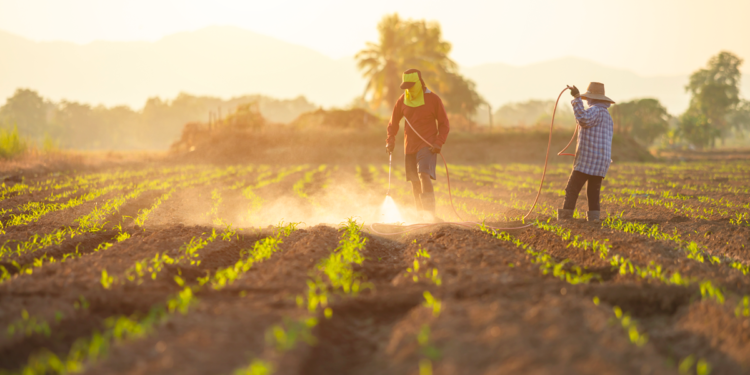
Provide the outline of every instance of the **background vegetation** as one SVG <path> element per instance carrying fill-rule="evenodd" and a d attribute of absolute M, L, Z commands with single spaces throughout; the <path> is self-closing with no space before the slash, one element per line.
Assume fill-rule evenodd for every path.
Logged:
<path fill-rule="evenodd" d="M 446 111 L 450 114 L 466 118 L 474 114 L 478 108 L 484 101 L 476 91 L 474 82 L 465 78 L 459 74 L 457 65 L 449 56 L 452 45 L 443 39 L 440 23 L 423 20 L 402 19 L 397 13 L 384 17 L 378 25 L 379 41 L 375 43 L 369 42 L 356 56 L 358 66 L 367 80 L 365 95 L 372 109 L 389 116 L 396 99 L 404 92 L 399 88 L 403 71 L 413 68 L 421 70 L 423 78 L 429 89 L 439 94 L 445 105 Z"/>
<path fill-rule="evenodd" d="M 250 95 L 224 100 L 216 97 L 196 96 L 182 93 L 172 100 L 166 100 L 156 97 L 148 99 L 141 111 L 125 106 L 107 107 L 67 101 L 56 103 L 44 98 L 31 89 L 18 89 L 0 109 L 0 128 L 10 131 L 17 127 L 19 136 L 39 146 L 54 138 L 60 147 L 89 150 L 165 149 L 177 138 L 186 123 L 198 121 L 208 122 L 210 111 L 216 117 L 225 118 L 241 106 L 253 103 L 267 121 L 287 123 L 304 113 L 317 108 L 303 97 L 289 100 L 280 100 L 258 95 Z"/>
<path fill-rule="evenodd" d="M 231 128 L 251 131 L 275 124 L 294 124 L 295 128 L 328 125 L 328 129 L 348 129 L 385 123 L 397 98 L 401 95 L 401 73 L 408 68 L 420 68 L 427 86 L 443 99 L 454 130 L 485 131 L 491 117 L 495 128 L 521 128 L 542 129 L 548 126 L 554 105 L 553 100 L 532 100 L 505 104 L 494 111 L 476 91 L 475 83 L 459 74 L 458 65 L 449 57 L 453 46 L 443 38 L 440 23 L 400 18 L 398 14 L 385 15 L 378 25 L 378 43 L 368 43 L 356 56 L 357 65 L 367 82 L 362 96 L 353 99 L 349 108 L 324 111 L 302 97 L 289 100 L 281 100 L 259 95 L 249 95 L 228 99 L 180 93 L 175 99 L 149 98 L 142 109 L 136 110 L 126 106 L 105 107 L 64 100 L 52 102 L 31 89 L 19 88 L 0 109 L 0 157 L 7 158 L 22 154 L 30 147 L 38 150 L 62 148 L 90 150 L 165 149 L 181 136 L 191 138 L 214 126 L 227 125 Z M 705 67 L 693 73 L 685 87 L 692 99 L 685 113 L 673 117 L 656 98 L 640 98 L 619 102 L 610 108 L 615 124 L 616 134 L 634 139 L 643 147 L 674 148 L 707 148 L 738 144 L 750 129 L 750 102 L 742 97 L 739 89 L 742 59 L 730 52 L 724 51 L 711 58 Z M 556 119 L 557 129 L 572 128 L 576 123 L 566 96 L 558 109 Z"/>

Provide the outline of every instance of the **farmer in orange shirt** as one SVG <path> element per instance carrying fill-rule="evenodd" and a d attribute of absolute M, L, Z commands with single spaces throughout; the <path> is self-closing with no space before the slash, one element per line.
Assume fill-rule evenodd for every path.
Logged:
<path fill-rule="evenodd" d="M 429 220 L 436 222 L 443 222 L 435 214 L 435 196 L 431 180 L 436 180 L 436 171 L 437 155 L 446 141 L 450 128 L 446 112 L 441 99 L 427 88 L 422 78 L 420 70 L 410 69 L 403 73 L 401 88 L 405 90 L 395 103 L 391 118 L 387 128 L 387 142 L 386 147 L 389 154 L 395 149 L 395 137 L 398 132 L 401 119 L 405 117 L 411 125 L 404 124 L 405 142 L 405 161 L 406 177 L 411 183 L 417 211 L 425 211 L 430 215 Z M 419 135 L 434 146 L 432 147 L 422 140 Z"/>

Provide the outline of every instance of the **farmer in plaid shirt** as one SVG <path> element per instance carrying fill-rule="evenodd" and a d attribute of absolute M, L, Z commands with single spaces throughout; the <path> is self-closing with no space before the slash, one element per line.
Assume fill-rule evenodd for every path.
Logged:
<path fill-rule="evenodd" d="M 589 210 L 587 214 L 587 221 L 596 223 L 600 222 L 600 193 L 602 181 L 606 175 L 611 161 L 611 146 L 613 134 L 613 121 L 607 109 L 614 101 L 604 95 L 604 84 L 596 82 L 591 82 L 586 93 L 580 94 L 578 89 L 574 85 L 571 90 L 573 110 L 579 127 L 574 167 L 567 184 L 564 204 L 562 209 L 558 209 L 558 219 L 572 219 L 578 196 L 584 184 L 587 184 L 587 194 Z M 585 99 L 590 107 L 585 110 L 581 98 Z"/>

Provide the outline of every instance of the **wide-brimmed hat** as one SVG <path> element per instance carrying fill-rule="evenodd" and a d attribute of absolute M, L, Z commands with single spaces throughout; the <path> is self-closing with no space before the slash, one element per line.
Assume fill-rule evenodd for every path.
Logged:
<path fill-rule="evenodd" d="M 415 82 L 413 74 L 416 73 L 417 77 L 422 84 L 424 89 L 424 81 L 422 80 L 421 73 L 418 69 L 409 69 L 403 72 L 402 78 L 402 82 L 400 86 L 401 89 L 409 89 L 414 86 Z M 411 79 L 408 82 L 407 79 Z"/>
<path fill-rule="evenodd" d="M 591 82 L 588 87 L 587 91 L 579 96 L 583 97 L 581 98 L 607 101 L 611 103 L 616 103 L 605 95 L 605 89 L 603 83 L 595 82 Z"/>

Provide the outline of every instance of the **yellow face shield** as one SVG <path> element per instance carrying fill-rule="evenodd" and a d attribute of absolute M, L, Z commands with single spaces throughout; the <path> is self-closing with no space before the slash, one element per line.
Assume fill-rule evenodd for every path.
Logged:
<path fill-rule="evenodd" d="M 417 107 L 421 106 L 425 104 L 424 99 L 424 95 L 423 88 L 421 82 L 417 73 L 412 73 L 408 74 L 403 74 L 403 82 L 416 82 L 411 88 L 405 90 L 404 104 L 411 107 Z"/>

